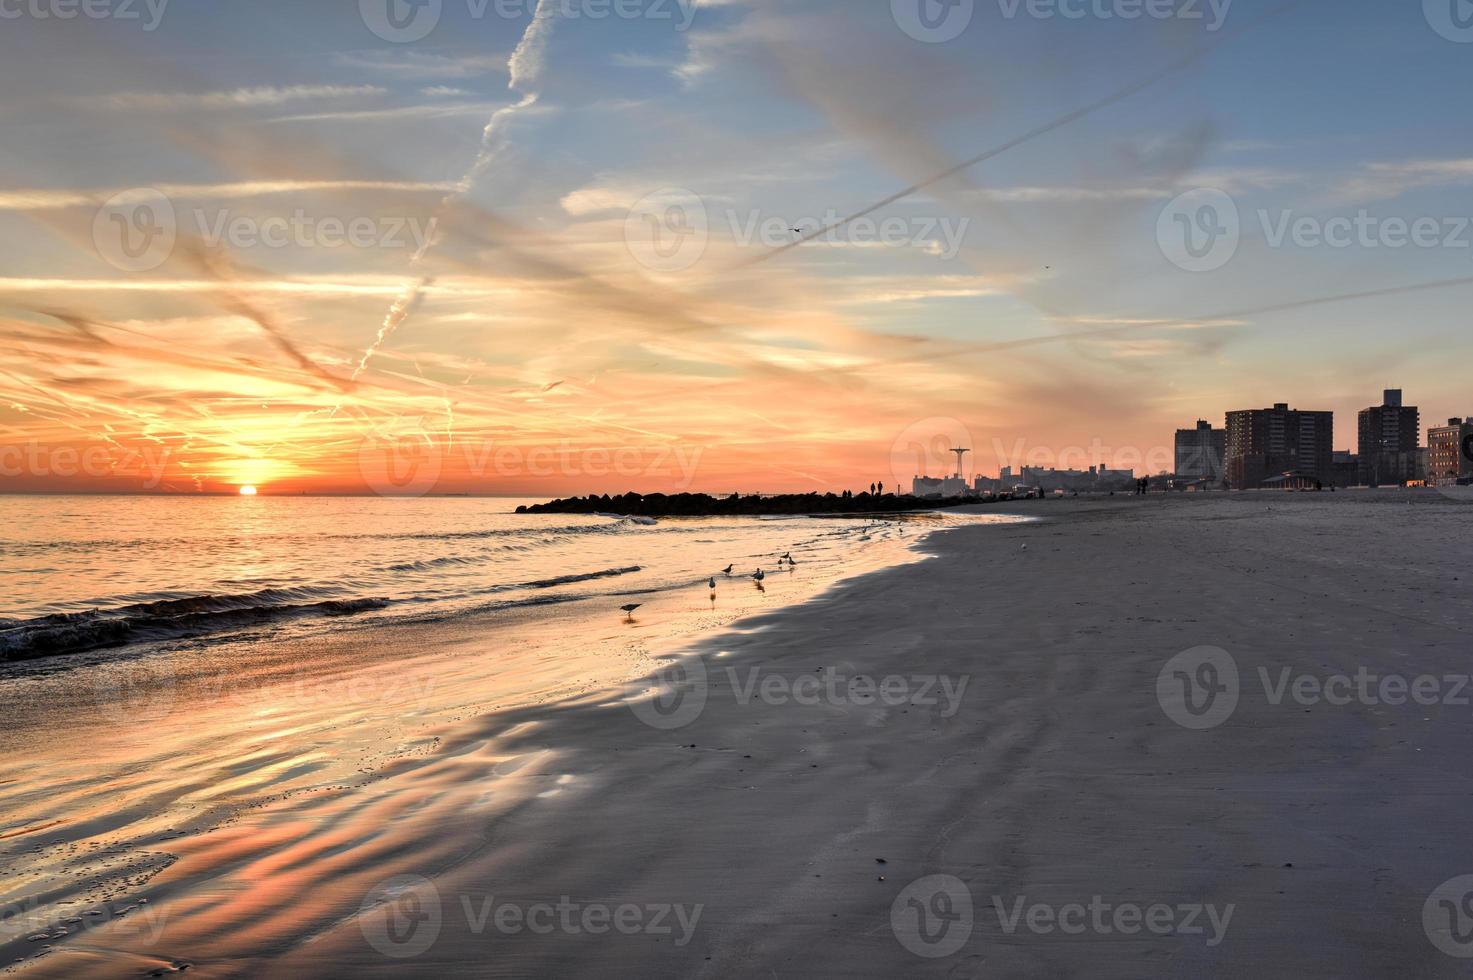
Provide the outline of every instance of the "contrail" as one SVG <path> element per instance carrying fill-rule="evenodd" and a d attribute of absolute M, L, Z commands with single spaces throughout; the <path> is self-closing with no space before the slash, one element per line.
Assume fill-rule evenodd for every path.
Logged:
<path fill-rule="evenodd" d="M 434 232 L 442 215 L 460 199 L 470 192 L 504 146 L 502 132 L 508 120 L 537 102 L 539 95 L 536 87 L 542 73 L 546 45 L 556 16 L 558 0 L 538 0 L 531 22 L 508 60 L 509 89 L 523 96 L 517 103 L 497 110 L 483 129 L 481 147 L 475 160 L 450 194 L 443 198 L 430 225 L 432 232 L 423 241 L 411 260 L 411 268 L 416 267 L 439 239 Z M 365 351 L 350 379 L 355 382 L 367 368 L 372 359 L 412 311 L 431 278 L 422 276 L 405 287 L 388 310 L 373 342 Z"/>
<path fill-rule="evenodd" d="M 1096 112 L 1127 99 L 1184 70 L 1232 40 L 1285 13 L 1304 0 L 1289 0 L 1284 4 L 1233 34 L 1223 34 L 1221 39 L 1172 62 L 1141 80 L 1071 112 L 899 191 L 872 205 L 753 258 L 734 265 L 732 269 L 741 269 L 763 263 L 809 242 L 831 233 L 858 219 L 869 215 L 928 187 L 1046 134 L 1065 127 Z"/>

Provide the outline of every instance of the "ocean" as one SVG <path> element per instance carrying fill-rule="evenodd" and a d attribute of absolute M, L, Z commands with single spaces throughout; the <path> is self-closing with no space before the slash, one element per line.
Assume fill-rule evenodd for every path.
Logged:
<path fill-rule="evenodd" d="M 763 567 L 768 574 L 820 577 L 886 564 L 906 537 L 903 522 L 843 518 L 667 520 L 653 527 L 628 520 L 563 515 L 519 516 L 513 511 L 526 500 L 463 498 L 401 500 L 376 498 L 0 496 L 0 569 L 7 585 L 0 595 L 0 661 L 15 662 L 205 637 L 224 638 L 267 628 L 282 637 L 407 617 L 443 617 L 545 604 L 606 602 L 608 608 L 682 589 L 708 594 L 704 583 L 715 575 L 723 588 Z M 955 517 L 908 518 L 911 527 L 940 526 Z M 799 564 L 780 568 L 776 559 L 788 551 Z"/>

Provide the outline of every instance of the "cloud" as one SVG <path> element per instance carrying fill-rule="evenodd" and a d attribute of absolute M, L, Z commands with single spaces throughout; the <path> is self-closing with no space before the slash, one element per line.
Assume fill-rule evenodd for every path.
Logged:
<path fill-rule="evenodd" d="M 671 59 L 660 58 L 636 53 L 621 53 L 612 54 L 609 62 L 616 67 L 643 69 L 655 69 L 672 70 L 678 67 L 680 63 Z"/>
<path fill-rule="evenodd" d="M 448 86 L 433 86 L 420 89 L 420 94 L 427 97 L 453 97 L 468 96 L 472 93 L 464 89 Z"/>
<path fill-rule="evenodd" d="M 1336 187 L 1337 196 L 1353 201 L 1383 200 L 1398 197 L 1412 190 L 1430 187 L 1460 187 L 1473 185 L 1473 158 L 1455 158 L 1451 159 L 1418 159 L 1392 163 L 1372 163 L 1365 166 L 1362 171 L 1343 180 Z"/>
<path fill-rule="evenodd" d="M 341 54 L 335 57 L 334 62 L 337 66 L 368 71 L 407 79 L 468 78 L 506 71 L 507 57 L 502 54 L 447 55 L 408 51 L 404 52 L 364 52 Z"/>
<path fill-rule="evenodd" d="M 276 117 L 267 121 L 273 123 L 340 121 L 374 121 L 446 119 L 462 116 L 482 117 L 498 109 L 500 103 L 472 102 L 468 103 L 445 103 L 423 104 L 373 109 L 307 113 Z"/>
<path fill-rule="evenodd" d="M 989 296 L 1007 295 L 996 281 L 980 276 L 939 276 L 933 277 L 898 276 L 894 277 L 860 277 L 847 279 L 842 303 L 847 306 L 915 302 L 938 299 L 975 298 Z"/>
<path fill-rule="evenodd" d="M 573 191 L 563 196 L 559 202 L 564 211 L 571 216 L 578 217 L 606 212 L 627 211 L 642 196 L 637 192 L 630 189 L 609 186 L 590 186 Z"/>
<path fill-rule="evenodd" d="M 151 188 L 173 200 L 227 200 L 309 192 L 377 191 L 402 192 L 443 192 L 455 186 L 448 183 L 353 180 L 259 180 L 212 184 L 159 184 Z M 0 211 L 38 211 L 77 207 L 94 206 L 127 188 L 95 189 L 24 189 L 0 192 Z"/>
<path fill-rule="evenodd" d="M 332 85 L 285 87 L 263 86 L 208 92 L 121 92 L 103 97 L 99 103 L 106 108 L 127 111 L 177 111 L 193 109 L 221 109 L 272 106 L 301 101 L 355 98 L 384 95 L 388 89 L 372 85 L 340 86 Z"/>

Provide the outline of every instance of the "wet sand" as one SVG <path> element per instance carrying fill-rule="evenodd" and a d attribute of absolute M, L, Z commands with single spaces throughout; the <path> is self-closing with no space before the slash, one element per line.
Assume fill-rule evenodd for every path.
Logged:
<path fill-rule="evenodd" d="M 958 529 L 928 540 L 931 560 L 855 578 L 808 602 L 689 643 L 680 671 L 612 693 L 595 685 L 516 708 L 471 712 L 416 734 L 417 750 L 374 765 L 364 779 L 287 796 L 208 831 L 159 840 L 159 867 L 128 892 L 128 916 L 84 929 L 23 970 L 27 976 L 122 976 L 185 964 L 202 976 L 731 976 L 1462 976 L 1462 932 L 1437 933 L 1437 887 L 1473 870 L 1469 818 L 1473 709 L 1453 680 L 1469 672 L 1473 507 L 1427 494 L 1250 495 L 1026 502 L 1013 506 L 1041 523 Z M 1439 681 L 1438 699 L 1313 699 L 1314 683 L 1359 673 Z M 1192 701 L 1196 714 L 1170 695 L 1180 675 L 1217 684 L 1224 655 L 1240 677 L 1237 701 Z"/>

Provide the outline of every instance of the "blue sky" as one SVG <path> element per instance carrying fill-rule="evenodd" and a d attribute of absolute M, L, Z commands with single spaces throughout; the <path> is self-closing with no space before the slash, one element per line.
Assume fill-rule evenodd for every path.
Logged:
<path fill-rule="evenodd" d="M 1470 286 L 1394 291 L 1473 275 L 1473 156 L 1464 122 L 1473 46 L 1449 17 L 1462 2 L 1154 2 L 1168 16 L 1120 19 L 1135 0 L 1042 3 L 978 0 L 956 38 L 914 38 L 902 24 L 923 0 L 624 1 L 545 0 L 534 30 L 531 0 L 504 17 L 467 0 L 443 0 L 432 31 L 402 43 L 373 32 L 391 1 L 164 5 L 130 4 L 139 17 L 54 17 L 64 0 L 0 1 L 4 144 L 0 149 L 0 308 L 13 353 L 0 356 L 0 421 L 9 440 L 147 440 L 176 454 L 175 488 L 256 478 L 346 488 L 355 441 L 384 428 L 518 445 L 700 445 L 710 486 L 751 473 L 771 488 L 823 488 L 890 465 L 907 431 L 961 427 L 986 472 L 1020 439 L 1043 454 L 1091 444 L 1148 455 L 1197 418 L 1280 401 L 1337 411 L 1337 444 L 1352 445 L 1355 411 L 1400 385 L 1430 423 L 1473 411 L 1462 362 Z M 150 269 L 122 269 L 98 240 L 143 187 L 161 191 L 180 233 L 170 252 Z M 1170 237 L 1227 220 L 1200 211 L 1202 190 L 1235 209 L 1238 229 L 1196 269 Z M 931 176 L 1119 92 L 1128 95 L 935 184 Z M 926 186 L 861 221 L 768 256 L 912 184 Z M 323 220 L 370 221 L 373 241 L 334 248 Z M 262 246 L 260 226 L 296 215 L 312 227 L 284 245 Z M 1359 215 L 1369 234 L 1336 248 L 1323 235 Z M 701 248 L 666 257 L 639 236 L 659 233 Z M 546 481 L 502 473 L 506 492 L 541 492 Z M 1425 244 L 1390 247 L 1410 225 L 1422 221 Z M 552 490 L 578 488 L 576 467 Z M 664 473 L 631 481 L 661 489 Z M 223 242 L 197 239 L 239 225 Z"/>

